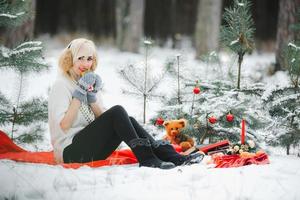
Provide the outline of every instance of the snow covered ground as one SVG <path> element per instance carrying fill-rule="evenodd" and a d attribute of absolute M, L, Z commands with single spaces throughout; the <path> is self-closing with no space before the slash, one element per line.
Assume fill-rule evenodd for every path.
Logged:
<path fill-rule="evenodd" d="M 178 167 L 170 170 L 163 170 L 147 168 L 139 168 L 136 164 L 132 165 L 95 168 L 83 167 L 77 170 L 65 169 L 59 166 L 52 166 L 40 164 L 19 163 L 7 160 L 0 160 L 0 200 L 5 199 L 128 199 L 174 199 L 178 200 L 201 199 L 217 200 L 242 199 L 278 199 L 283 200 L 300 199 L 300 159 L 294 156 L 285 156 L 276 148 L 270 156 L 271 164 L 260 166 L 253 165 L 239 168 L 221 169 L 215 169 L 206 164 L 207 156 L 202 163 L 189 166 Z M 107 108 L 119 104 L 126 108 L 130 115 L 142 121 L 142 99 L 122 94 L 121 89 L 126 87 L 125 83 L 118 75 L 116 71 L 129 64 L 141 64 L 144 60 L 144 55 L 120 52 L 116 49 L 109 47 L 98 47 L 99 65 L 96 72 L 101 75 L 104 82 L 104 89 L 102 93 L 104 103 Z M 246 57 L 242 70 L 244 84 L 251 82 L 259 81 L 274 87 L 276 83 L 282 85 L 288 84 L 288 78 L 284 72 L 277 73 L 273 76 L 267 76 L 270 64 L 275 61 L 274 54 L 270 53 L 259 54 L 255 53 Z M 39 38 L 44 41 L 46 46 L 45 57 L 50 66 L 49 71 L 27 79 L 27 90 L 24 99 L 37 95 L 47 97 L 49 88 L 55 79 L 57 71 L 57 59 L 65 44 L 46 38 Z M 174 58 L 178 53 L 182 55 L 186 74 L 192 74 L 194 69 L 203 72 L 202 77 L 209 79 L 217 78 L 216 70 L 220 69 L 209 68 L 194 59 L 194 50 L 187 45 L 184 49 L 174 50 L 156 47 L 152 49 L 149 64 L 153 71 L 159 71 L 161 66 L 166 63 L 167 59 Z M 14 73 L 7 71 L 0 74 L 1 85 L 0 90 L 9 96 L 14 96 Z M 51 150 L 48 131 L 46 130 L 44 142 L 35 146 L 22 146 L 30 150 Z M 147 119 L 155 115 L 156 111 L 161 107 L 161 103 L 157 101 L 150 101 L 148 105 L 148 112 Z M 223 62 L 229 64 L 222 66 L 222 76 L 226 76 L 229 71 L 235 69 L 230 67 L 231 58 L 222 55 Z M 172 87 L 170 83 L 164 82 L 160 90 L 166 92 L 170 91 Z"/>
<path fill-rule="evenodd" d="M 62 167 L 37 164 L 32 164 L 16 163 L 12 161 L 1 161 L 0 168 L 1 183 L 0 194 L 0 199 L 30 199 L 112 199 L 117 200 L 148 199 L 163 200 L 167 199 L 182 200 L 196 200 L 200 199 L 215 200 L 259 199 L 286 200 L 295 200 L 300 199 L 299 183 L 300 175 L 300 165 L 299 158 L 281 156 L 271 157 L 271 164 L 260 166 L 253 165 L 237 168 L 221 169 L 209 168 L 203 163 L 189 166 L 179 167 L 169 170 L 162 170 L 144 167 L 140 168 L 136 165 L 118 166 L 95 168 L 83 167 L 76 170 L 62 168 Z"/>

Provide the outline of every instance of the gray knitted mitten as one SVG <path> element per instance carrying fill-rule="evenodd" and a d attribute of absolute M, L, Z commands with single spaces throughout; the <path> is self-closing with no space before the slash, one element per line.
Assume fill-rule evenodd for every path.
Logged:
<path fill-rule="evenodd" d="M 77 86 L 75 90 L 72 95 L 75 99 L 76 98 L 82 102 L 87 104 L 87 92 L 93 91 L 94 89 L 94 83 L 95 85 L 96 78 L 95 74 L 92 72 L 88 72 L 80 78 L 77 84 Z"/>
<path fill-rule="evenodd" d="M 95 75 L 95 82 L 94 86 L 93 91 L 88 92 L 87 94 L 87 98 L 88 104 L 89 104 L 93 103 L 97 101 L 97 97 L 96 96 L 97 92 L 101 89 L 102 85 L 102 80 L 100 76 L 96 74 Z"/>

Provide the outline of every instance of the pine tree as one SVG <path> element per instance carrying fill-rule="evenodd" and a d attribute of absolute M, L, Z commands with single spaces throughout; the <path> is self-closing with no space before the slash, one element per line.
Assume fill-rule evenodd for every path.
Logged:
<path fill-rule="evenodd" d="M 171 98 L 166 101 L 163 109 L 159 111 L 157 116 L 151 120 L 153 124 L 159 118 L 166 120 L 185 118 L 188 122 L 188 126 L 182 132 L 195 138 L 198 143 L 212 143 L 224 139 L 228 139 L 232 142 L 236 142 L 240 141 L 240 137 L 241 129 L 240 124 L 243 118 L 246 120 L 247 139 L 251 139 L 257 142 L 258 145 L 263 142 L 264 129 L 269 127 L 272 121 L 267 111 L 264 111 L 261 97 L 265 89 L 263 85 L 258 83 L 250 85 L 239 90 L 235 89 L 234 84 L 221 75 L 220 71 L 222 70 L 220 61 L 216 52 L 212 52 L 202 57 L 202 60 L 206 66 L 205 69 L 212 70 L 208 73 L 213 74 L 209 80 L 206 72 L 200 81 L 201 74 L 203 74 L 203 70 L 196 70 L 191 74 L 180 74 L 180 79 L 181 87 L 180 94 L 181 104 L 178 103 L 177 92 L 174 92 Z M 174 80 L 174 83 L 178 81 L 178 74 L 176 73 L 176 65 L 173 64 L 171 68 Z M 212 117 L 216 117 L 217 122 L 213 124 L 208 120 Z M 234 116 L 234 120 L 230 121 L 226 116 L 230 113 Z M 199 77 L 194 81 L 191 79 Z M 181 72 L 186 71 L 181 68 Z"/>
<path fill-rule="evenodd" d="M 286 147 L 287 154 L 289 154 L 291 146 L 294 145 L 300 144 L 300 90 L 299 86 L 300 70 L 300 46 L 298 46 L 294 43 L 289 43 L 286 48 L 284 52 L 285 52 L 286 68 L 288 69 L 291 82 L 291 86 L 284 87 L 280 88 L 276 88 L 272 91 L 265 95 L 263 99 L 268 107 L 271 116 L 276 118 L 275 128 L 273 134 L 269 139 L 269 143 L 273 145 L 280 145 Z"/>
<path fill-rule="evenodd" d="M 249 0 L 234 0 L 234 5 L 230 8 L 225 8 L 225 11 L 223 17 L 225 24 L 221 26 L 221 30 L 220 37 L 222 43 L 229 48 L 238 55 L 238 72 L 237 89 L 240 89 L 241 65 L 242 65 L 244 54 L 252 52 L 254 44 L 254 23 L 251 14 L 251 4 Z"/>
<path fill-rule="evenodd" d="M 145 125 L 146 121 L 146 111 L 147 101 L 152 97 L 164 98 L 164 95 L 156 94 L 154 93 L 157 88 L 164 77 L 167 71 L 167 70 L 163 71 L 159 76 L 155 77 L 151 77 L 149 74 L 149 65 L 148 61 L 149 57 L 149 49 L 152 43 L 151 41 L 147 40 L 144 41 L 145 47 L 145 62 L 144 62 L 142 67 L 140 66 L 135 66 L 132 64 L 128 65 L 118 72 L 124 80 L 128 83 L 131 88 L 131 89 L 127 90 L 123 89 L 123 93 L 134 95 L 138 97 L 142 97 L 143 99 L 143 122 Z"/>
<path fill-rule="evenodd" d="M 290 86 L 286 87 L 276 88 L 267 94 L 265 94 L 263 99 L 267 108 L 269 111 L 270 115 L 274 118 L 274 122 L 272 128 L 272 135 L 268 136 L 267 140 L 269 144 L 277 146 L 278 145 L 282 146 L 286 148 L 286 153 L 288 154 L 290 153 L 290 149 L 294 144 L 294 146 L 300 143 L 300 107 L 299 109 L 300 101 L 300 91 L 299 87 Z"/>
<path fill-rule="evenodd" d="M 158 112 L 157 117 L 151 120 L 154 124 L 157 118 L 162 118 L 166 120 L 184 118 L 188 120 L 188 125 L 184 131 L 182 132 L 193 137 L 200 143 L 207 142 L 212 143 L 224 139 L 228 139 L 232 142 L 236 142 L 240 141 L 240 137 L 241 129 L 240 124 L 243 118 L 246 120 L 247 130 L 247 139 L 252 139 L 258 143 L 262 142 L 264 130 L 271 122 L 268 113 L 263 108 L 261 97 L 264 91 L 264 88 L 262 84 L 254 84 L 240 90 L 236 90 L 230 81 L 220 80 L 205 80 L 189 81 L 185 79 L 181 81 L 185 83 L 181 90 L 182 98 L 182 104 L 178 104 L 176 100 L 176 94 L 165 103 L 164 109 Z M 234 120 L 230 121 L 225 117 L 230 113 L 234 116 Z M 214 117 L 218 120 L 214 124 L 209 122 L 209 117 Z M 200 93 L 194 91 L 197 88 L 200 87 Z M 181 113 L 177 111 L 181 109 Z"/>
<path fill-rule="evenodd" d="M 286 148 L 286 153 L 289 154 L 291 146 L 295 146 L 300 144 L 300 90 L 299 86 L 300 72 L 300 41 L 289 42 L 285 48 L 283 52 L 284 52 L 285 68 L 288 70 L 291 82 L 291 86 L 276 88 L 272 91 L 264 95 L 263 99 L 265 103 L 268 107 L 270 115 L 276 119 L 275 128 L 272 135 L 268 140 L 270 144 L 275 145 L 280 145 Z M 298 9 L 298 21 L 294 24 L 290 26 L 291 29 L 300 30 L 300 9 Z"/>
<path fill-rule="evenodd" d="M 195 104 L 194 114 L 187 117 L 191 124 L 189 132 L 201 143 L 203 143 L 205 139 L 209 139 L 209 143 L 218 141 L 224 139 L 228 139 L 233 142 L 236 142 L 240 140 L 240 135 L 241 131 L 240 124 L 242 119 L 246 119 L 247 127 L 247 137 L 259 142 L 262 140 L 258 132 L 266 126 L 268 122 L 268 118 L 263 118 L 264 114 L 261 110 L 262 108 L 260 101 L 260 96 L 263 90 L 261 85 L 252 85 L 247 89 L 240 91 L 236 91 L 230 82 L 218 80 L 219 81 L 200 82 L 202 92 L 197 98 Z M 232 121 L 227 119 L 227 115 L 233 114 L 234 118 Z M 215 124 L 211 119 L 216 118 Z"/>
<path fill-rule="evenodd" d="M 31 100 L 21 101 L 26 97 L 23 93 L 25 85 L 25 78 L 31 73 L 39 73 L 48 68 L 48 67 L 42 57 L 42 43 L 38 41 L 29 41 L 23 43 L 12 49 L 7 48 L 2 45 L 0 47 L 0 69 L 3 70 L 7 69 L 16 71 L 16 78 L 18 78 L 19 83 L 16 87 L 17 94 L 16 95 L 16 99 L 12 100 L 0 92 L 0 125 L 11 126 L 11 138 L 14 139 L 14 133 L 18 133 L 19 137 L 16 139 L 22 142 L 31 142 L 37 139 L 41 139 L 40 132 L 41 134 L 43 130 L 40 122 L 47 121 L 47 101 L 40 98 L 32 98 Z M 29 1 L 21 0 L 12 1 L 0 0 L 0 27 L 18 26 L 25 22 L 31 14 L 31 12 L 28 5 Z M 31 129 L 22 133 L 17 127 L 30 127 Z"/>

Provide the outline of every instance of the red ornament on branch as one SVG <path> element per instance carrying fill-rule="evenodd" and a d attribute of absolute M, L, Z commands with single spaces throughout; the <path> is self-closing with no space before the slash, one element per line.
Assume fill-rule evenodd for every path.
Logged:
<path fill-rule="evenodd" d="M 199 94 L 201 90 L 200 89 L 199 87 L 195 87 L 193 90 L 194 95 L 195 94 Z"/>
<path fill-rule="evenodd" d="M 156 119 L 156 124 L 158 125 L 162 125 L 164 122 L 164 120 L 160 117 Z"/>
<path fill-rule="evenodd" d="M 217 121 L 217 120 L 214 116 L 210 116 L 212 117 L 208 117 L 210 118 L 208 119 L 211 124 L 215 124 Z"/>
<path fill-rule="evenodd" d="M 226 115 L 226 119 L 228 122 L 232 122 L 234 120 L 234 116 L 230 113 Z"/>

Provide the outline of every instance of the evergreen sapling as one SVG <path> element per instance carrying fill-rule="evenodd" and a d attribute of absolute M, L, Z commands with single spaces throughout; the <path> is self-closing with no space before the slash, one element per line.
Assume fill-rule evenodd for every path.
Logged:
<path fill-rule="evenodd" d="M 49 68 L 42 57 L 42 43 L 38 41 L 27 41 L 11 49 L 7 48 L 2 45 L 0 47 L 0 70 L 14 70 L 19 84 L 16 84 L 16 94 L 14 99 L 6 97 L 3 93 L 0 92 L 0 125 L 5 126 L 11 126 L 10 135 L 12 139 L 15 139 L 14 133 L 18 133 L 19 137 L 15 138 L 21 142 L 32 142 L 37 139 L 41 139 L 40 135 L 43 131 L 41 123 L 47 121 L 47 101 L 40 98 L 34 98 L 25 101 L 24 89 L 26 84 L 26 78 L 29 74 L 42 72 L 44 70 Z M 13 1 L 0 0 L 0 26 L 5 27 L 18 26 L 25 22 L 31 15 L 29 8 L 30 1 L 19 0 Z M 27 129 L 23 135 L 18 127 L 22 127 L 20 126 L 32 128 L 28 131 Z"/>
<path fill-rule="evenodd" d="M 251 15 L 251 4 L 249 0 L 234 0 L 234 5 L 230 8 L 226 8 L 223 17 L 224 23 L 221 27 L 220 39 L 222 44 L 230 49 L 238 55 L 238 70 L 237 85 L 237 89 L 240 89 L 241 67 L 243 60 L 245 54 L 253 51 L 254 45 L 254 22 Z"/>

